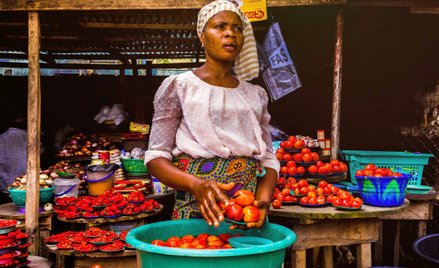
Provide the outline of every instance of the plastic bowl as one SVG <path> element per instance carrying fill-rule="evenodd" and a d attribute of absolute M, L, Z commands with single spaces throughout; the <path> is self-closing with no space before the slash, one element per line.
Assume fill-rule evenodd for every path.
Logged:
<path fill-rule="evenodd" d="M 403 204 L 407 189 L 408 182 L 412 176 L 411 174 L 404 174 L 400 177 L 382 177 L 360 176 L 355 176 L 359 187 L 360 196 L 365 204 L 373 206 L 384 207 L 395 207 L 399 206 Z"/>
<path fill-rule="evenodd" d="M 122 159 L 122 163 L 124 170 L 128 173 L 139 174 L 143 174 L 148 173 L 148 169 L 147 168 L 144 164 L 144 160 L 142 159 Z"/>
<path fill-rule="evenodd" d="M 10 196 L 14 204 L 18 206 L 19 207 L 25 207 L 26 201 L 26 190 L 18 190 L 13 188 L 9 188 L 9 190 Z M 42 206 L 50 201 L 52 197 L 54 188 L 52 185 L 52 187 L 46 188 L 40 188 L 40 205 Z"/>
<path fill-rule="evenodd" d="M 230 224 L 224 222 L 217 228 L 210 226 L 202 219 L 193 219 L 189 220 L 179 220 L 163 221 L 141 226 L 134 229 L 129 232 L 126 238 L 126 242 L 139 250 L 138 260 L 142 268 L 170 267 L 189 268 L 225 268 L 248 267 L 260 268 L 281 267 L 284 260 L 286 248 L 296 241 L 296 236 L 294 232 L 287 228 L 276 224 L 266 223 L 264 227 L 260 229 L 238 230 L 229 230 Z M 203 233 L 218 235 L 222 233 L 239 234 L 247 236 L 253 236 L 271 239 L 273 243 L 266 245 L 261 245 L 243 248 L 198 250 L 200 249 L 188 249 L 165 247 L 151 245 L 150 242 L 155 239 L 165 240 L 171 236 L 182 236 L 188 234 L 197 235 Z"/>

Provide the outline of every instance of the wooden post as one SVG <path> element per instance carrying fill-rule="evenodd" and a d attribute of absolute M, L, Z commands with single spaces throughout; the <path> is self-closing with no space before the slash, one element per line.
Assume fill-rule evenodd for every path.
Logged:
<path fill-rule="evenodd" d="M 341 100 L 342 80 L 342 69 L 343 33 L 343 17 L 341 11 L 339 11 L 336 18 L 336 38 L 334 56 L 334 66 L 333 89 L 332 116 L 331 137 L 331 160 L 338 158 L 339 149 L 339 145 L 340 115 L 340 104 Z"/>
<path fill-rule="evenodd" d="M 25 225 L 26 231 L 29 235 L 31 245 L 29 249 L 32 255 L 39 255 L 40 240 L 38 224 L 39 218 L 39 191 L 40 187 L 39 183 L 40 165 L 40 126 L 41 120 L 40 93 L 40 67 L 39 62 L 40 40 L 40 25 L 38 12 L 29 12 L 28 15 L 28 109 L 27 136 L 28 140 L 27 149 L 27 186 Z"/>

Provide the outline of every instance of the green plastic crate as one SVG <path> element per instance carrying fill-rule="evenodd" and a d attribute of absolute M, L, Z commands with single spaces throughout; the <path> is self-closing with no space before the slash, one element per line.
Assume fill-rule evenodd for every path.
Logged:
<path fill-rule="evenodd" d="M 429 158 L 434 155 L 430 154 L 392 151 L 376 151 L 354 150 L 342 150 L 345 160 L 349 162 L 350 178 L 352 183 L 357 184 L 355 176 L 356 171 L 364 168 L 368 164 L 374 164 L 378 167 L 388 168 L 394 171 L 413 175 L 412 176 L 407 185 L 420 185 L 422 181 L 422 177 L 424 166 L 428 164 Z"/>

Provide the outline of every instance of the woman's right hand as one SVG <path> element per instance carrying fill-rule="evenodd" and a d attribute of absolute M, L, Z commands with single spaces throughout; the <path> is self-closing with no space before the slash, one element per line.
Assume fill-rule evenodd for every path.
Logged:
<path fill-rule="evenodd" d="M 224 220 L 224 217 L 219 206 L 218 206 L 217 202 L 221 202 L 227 206 L 228 204 L 228 200 L 226 196 L 222 193 L 222 190 L 226 191 L 232 189 L 235 183 L 224 184 L 220 183 L 210 180 L 204 180 L 198 184 L 194 187 L 193 192 L 199 207 L 202 215 L 209 225 L 219 226 L 220 222 Z"/>

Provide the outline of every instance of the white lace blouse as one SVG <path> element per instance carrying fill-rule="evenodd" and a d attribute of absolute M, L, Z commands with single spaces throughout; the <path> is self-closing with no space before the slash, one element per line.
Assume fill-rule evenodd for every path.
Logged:
<path fill-rule="evenodd" d="M 271 136 L 268 125 L 271 117 L 267 110 L 268 97 L 264 89 L 259 86 L 240 80 L 237 88 L 226 88 L 207 84 L 190 71 L 179 75 L 170 76 L 163 81 L 155 96 L 154 103 L 154 113 L 150 135 L 148 150 L 145 154 L 145 165 L 150 161 L 161 156 L 172 161 L 172 157 L 185 153 L 195 158 L 203 157 L 203 158 L 239 156 L 252 157 L 261 161 L 262 166 L 272 168 L 279 172 L 280 165 L 273 152 Z"/>

